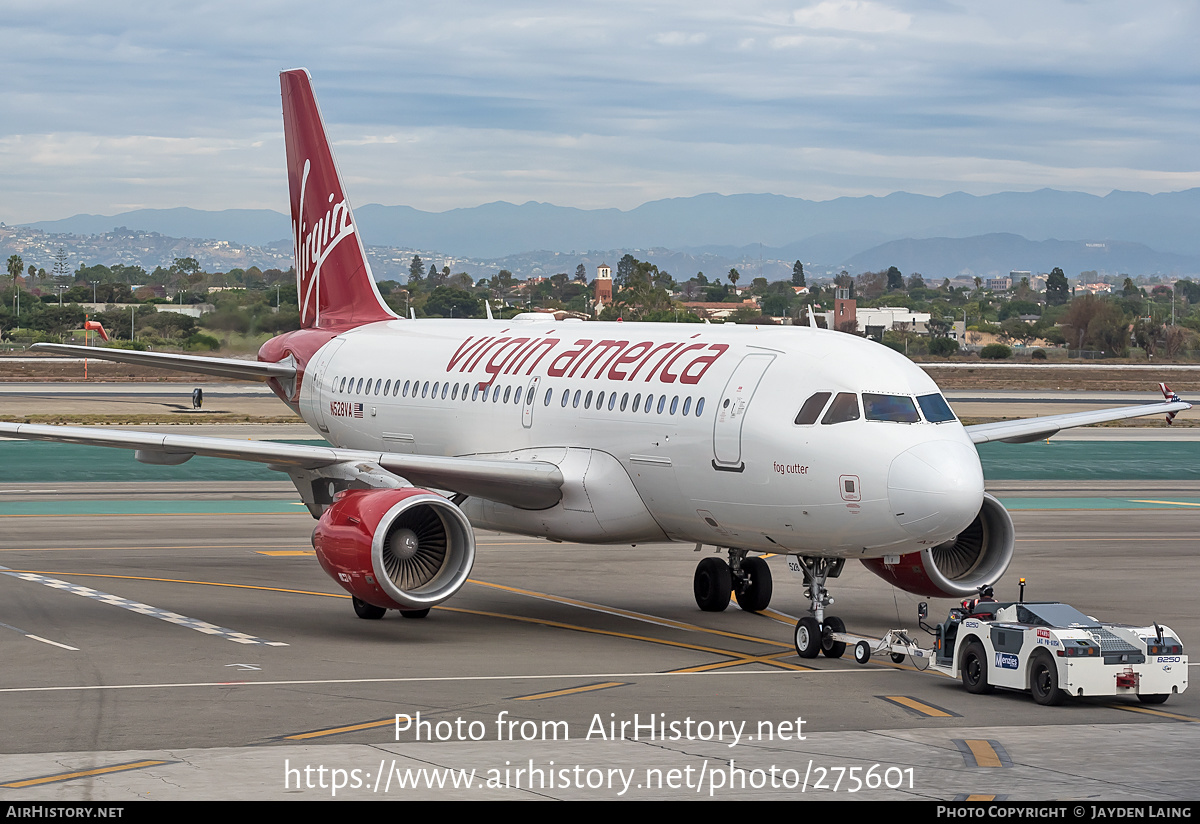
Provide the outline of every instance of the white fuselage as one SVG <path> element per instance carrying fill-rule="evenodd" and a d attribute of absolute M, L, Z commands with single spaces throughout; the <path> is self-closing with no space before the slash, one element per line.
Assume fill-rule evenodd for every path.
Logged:
<path fill-rule="evenodd" d="M 850 335 L 805 327 L 575 322 L 516 319 L 507 321 L 399 320 L 362 326 L 331 341 L 311 360 L 303 384 L 300 407 L 304 419 L 337 447 L 434 455 L 506 457 L 557 463 L 566 479 L 563 501 L 551 510 L 529 511 L 482 501 L 468 501 L 463 507 L 475 525 L 563 540 L 613 543 L 668 539 L 768 551 L 864 558 L 915 551 L 953 538 L 979 513 L 984 486 L 977 453 L 959 421 L 922 412 L 914 422 L 872 419 L 869 410 L 941 394 L 923 370 L 887 347 Z M 818 393 L 830 393 L 815 421 L 796 423 L 804 403 Z M 864 392 L 875 401 L 884 405 L 864 406 Z M 842 414 L 832 409 L 842 395 Z"/>

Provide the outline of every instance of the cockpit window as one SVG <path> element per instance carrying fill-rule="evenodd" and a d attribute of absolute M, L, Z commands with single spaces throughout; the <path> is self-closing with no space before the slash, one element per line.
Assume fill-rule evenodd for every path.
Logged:
<path fill-rule="evenodd" d="M 926 420 L 933 423 L 938 423 L 955 420 L 955 416 L 944 397 L 940 393 L 918 396 L 918 403 Z"/>
<path fill-rule="evenodd" d="M 820 423 L 824 425 L 834 424 L 856 420 L 860 417 L 857 394 L 844 392 L 837 395 Z"/>
<path fill-rule="evenodd" d="M 866 420 L 911 423 L 916 423 L 920 420 L 915 403 L 911 397 L 900 395 L 888 395 L 868 393 L 863 393 L 863 401 Z"/>
<path fill-rule="evenodd" d="M 807 399 L 793 422 L 797 425 L 810 425 L 815 423 L 832 394 L 828 392 L 818 392 Z"/>

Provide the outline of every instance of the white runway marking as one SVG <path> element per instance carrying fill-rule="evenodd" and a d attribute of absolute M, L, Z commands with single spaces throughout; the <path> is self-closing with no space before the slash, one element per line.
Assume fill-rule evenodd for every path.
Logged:
<path fill-rule="evenodd" d="M 11 630 L 31 639 L 67 650 L 72 651 L 79 651 L 78 648 L 50 640 L 27 632 L 17 627 L 4 623 L 0 622 L 0 626 Z"/>
<path fill-rule="evenodd" d="M 275 646 L 288 646 L 283 642 L 273 642 L 145 604 L 65 581 L 33 573 L 15 572 L 6 567 L 0 567 L 0 574 L 36 583 L 84 597 L 201 632 L 210 635 L 216 635 L 239 644 Z M 44 639 L 36 638 L 47 643 L 53 643 Z"/>

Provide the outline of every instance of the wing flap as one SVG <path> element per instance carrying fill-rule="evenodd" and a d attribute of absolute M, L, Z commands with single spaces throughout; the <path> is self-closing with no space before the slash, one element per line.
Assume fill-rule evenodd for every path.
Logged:
<path fill-rule="evenodd" d="M 57 354 L 126 363 L 156 368 L 172 369 L 212 375 L 230 379 L 264 381 L 274 378 L 290 380 L 295 378 L 297 370 L 294 364 L 287 362 L 276 363 L 186 355 L 179 354 L 49 343 L 35 343 L 30 348 Z"/>
<path fill-rule="evenodd" d="M 964 428 L 974 444 L 998 441 L 1013 443 L 1024 443 L 1048 438 L 1064 429 L 1138 417 L 1182 411 L 1191 408 L 1191 404 L 1180 401 L 1108 409 L 972 425 Z"/>
<path fill-rule="evenodd" d="M 0 437 L 70 443 L 136 450 L 138 461 L 168 465 L 181 463 L 196 455 L 261 463 L 282 471 L 292 468 L 314 470 L 340 463 L 357 462 L 375 463 L 413 483 L 529 509 L 542 509 L 556 504 L 562 497 L 563 476 L 558 467 L 547 462 L 465 458 L 388 453 L 266 441 L 255 441 L 84 427 L 66 427 L 29 424 L 0 423 Z"/>

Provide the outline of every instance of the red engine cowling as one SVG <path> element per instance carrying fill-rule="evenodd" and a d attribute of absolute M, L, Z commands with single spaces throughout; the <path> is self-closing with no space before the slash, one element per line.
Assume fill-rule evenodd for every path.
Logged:
<path fill-rule="evenodd" d="M 921 551 L 903 555 L 897 565 L 885 565 L 881 557 L 861 561 L 867 568 L 892 584 L 911 593 L 933 597 L 964 597 L 975 594 L 979 586 L 995 583 L 1005 572 L 1012 558 L 1015 544 L 1015 532 L 1011 518 L 999 501 L 985 493 L 982 508 L 974 520 L 954 539 Z"/>
<path fill-rule="evenodd" d="M 472 527 L 460 509 L 444 497 L 425 490 L 408 488 L 348 490 L 338 494 L 330 507 L 323 513 L 312 535 L 312 543 L 323 569 L 351 594 L 364 602 L 381 607 L 408 610 L 424 609 L 450 598 L 466 581 L 474 561 L 475 545 Z"/>

